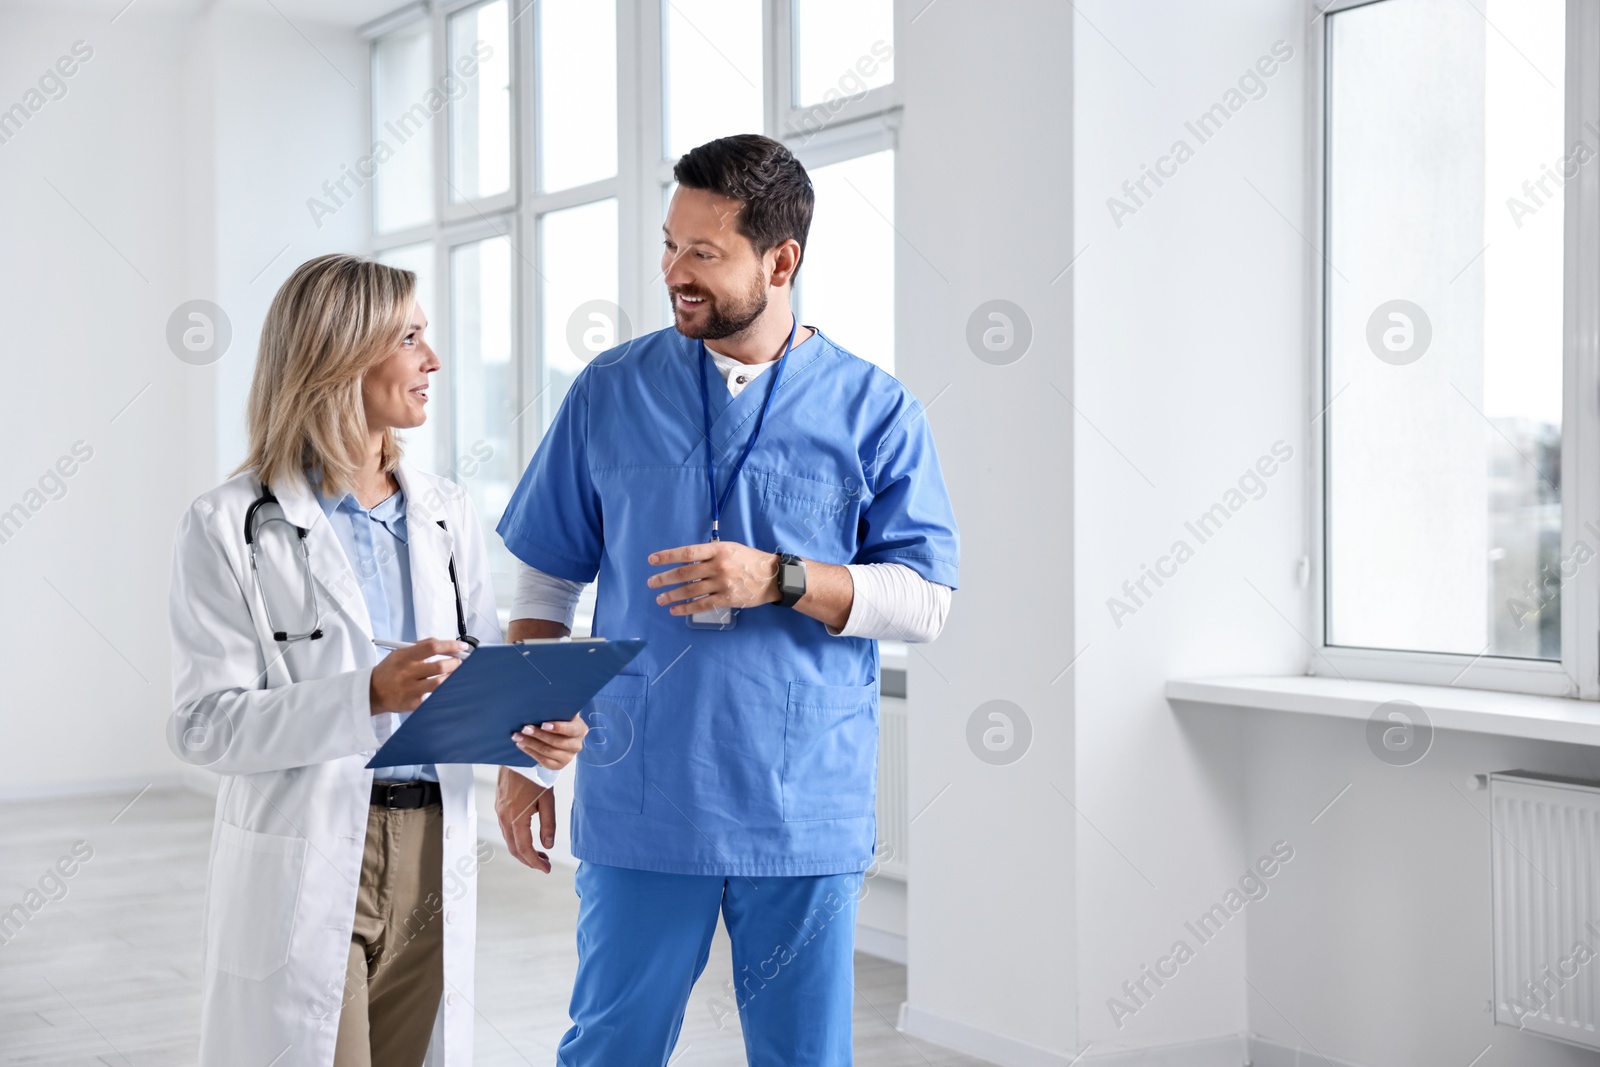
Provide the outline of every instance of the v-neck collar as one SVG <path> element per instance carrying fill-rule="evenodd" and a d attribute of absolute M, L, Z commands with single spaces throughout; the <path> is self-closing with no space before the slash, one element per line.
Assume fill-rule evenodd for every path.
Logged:
<path fill-rule="evenodd" d="M 774 377 L 779 368 L 774 366 L 760 375 L 736 396 L 730 395 L 725 382 L 712 364 L 710 350 L 705 361 L 699 359 L 699 341 L 679 335 L 686 346 L 689 383 L 697 392 L 699 384 L 695 376 L 701 375 L 708 391 L 712 413 L 711 440 L 720 456 L 729 451 L 735 440 L 742 440 L 775 380 L 780 394 L 791 386 L 822 353 L 821 332 L 810 326 L 813 334 L 777 362 L 787 361 L 781 379 Z M 774 409 L 782 398 L 776 394 L 773 398 Z M 694 408 L 699 408 L 697 395 Z"/>

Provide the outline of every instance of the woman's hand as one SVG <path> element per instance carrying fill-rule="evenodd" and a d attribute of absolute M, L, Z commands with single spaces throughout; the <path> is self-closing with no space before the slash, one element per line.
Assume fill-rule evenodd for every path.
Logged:
<path fill-rule="evenodd" d="M 512 740 L 522 752 L 550 770 L 559 770 L 569 764 L 582 748 L 584 738 L 589 729 L 579 714 L 570 721 L 554 721 L 536 725 L 525 725 L 520 732 L 511 735 Z"/>
<path fill-rule="evenodd" d="M 460 654 L 467 652 L 471 646 L 454 639 L 426 639 L 390 653 L 372 671 L 369 689 L 370 710 L 372 714 L 414 711 L 420 704 L 424 696 L 437 688 L 461 663 Z"/>

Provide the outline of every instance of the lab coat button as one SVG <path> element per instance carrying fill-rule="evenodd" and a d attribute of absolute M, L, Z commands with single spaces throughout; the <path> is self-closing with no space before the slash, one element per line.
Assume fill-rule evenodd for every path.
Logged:
<path fill-rule="evenodd" d="M 453 924 L 456 920 L 456 914 L 454 910 L 446 911 L 445 918 L 447 923 Z"/>
<path fill-rule="evenodd" d="M 453 825 L 445 828 L 445 839 L 453 839 L 456 834 L 456 829 Z"/>
<path fill-rule="evenodd" d="M 446 1002 L 447 1006 L 453 1006 L 457 1003 L 458 996 L 454 991 L 447 993 Z"/>

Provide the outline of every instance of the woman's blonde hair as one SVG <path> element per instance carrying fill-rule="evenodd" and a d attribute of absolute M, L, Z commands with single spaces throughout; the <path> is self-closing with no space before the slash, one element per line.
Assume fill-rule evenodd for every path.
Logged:
<path fill-rule="evenodd" d="M 277 292 L 264 321 L 248 404 L 249 454 L 233 474 L 252 470 L 267 486 L 284 477 L 309 475 L 325 495 L 351 491 L 366 454 L 368 432 L 362 396 L 363 375 L 390 355 L 404 338 L 411 320 L 416 283 L 415 273 L 345 254 L 328 254 L 299 265 Z M 393 429 L 385 431 L 380 465 L 386 473 L 395 470 L 403 450 Z"/>

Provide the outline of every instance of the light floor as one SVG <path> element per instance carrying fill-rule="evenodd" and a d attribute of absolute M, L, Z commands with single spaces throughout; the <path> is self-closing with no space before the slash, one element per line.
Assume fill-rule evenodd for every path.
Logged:
<path fill-rule="evenodd" d="M 151 790 L 142 794 L 0 804 L 0 913 L 8 909 L 78 843 L 93 856 L 9 942 L 0 944 L 0 1065 L 84 1065 L 88 1067 L 172 1067 L 196 1062 L 198 1034 L 199 928 L 212 802 L 189 791 Z M 576 965 L 574 938 L 576 907 L 569 870 L 542 876 L 521 866 L 496 841 L 494 857 L 480 869 L 477 1063 L 499 1067 L 555 1064 L 554 1048 L 568 1024 L 565 1005 Z M 893 1026 L 906 990 L 904 967 L 863 955 L 856 956 L 855 1063 L 869 1067 L 957 1067 L 981 1062 L 902 1035 Z M 720 928 L 707 971 L 693 989 L 673 1067 L 718 1067 L 745 1063 L 737 1014 L 713 1010 L 731 973 L 725 933 Z"/>

